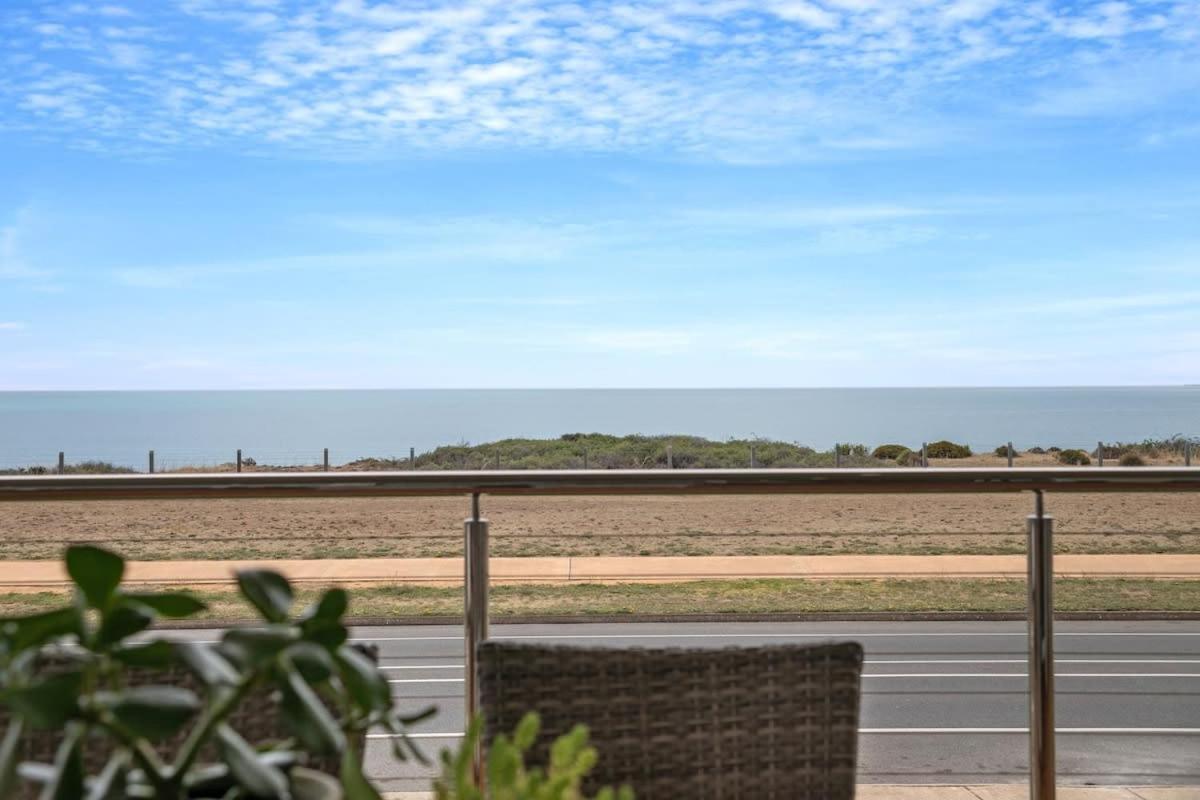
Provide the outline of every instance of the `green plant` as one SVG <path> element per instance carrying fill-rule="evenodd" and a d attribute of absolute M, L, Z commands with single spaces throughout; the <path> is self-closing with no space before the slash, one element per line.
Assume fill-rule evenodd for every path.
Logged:
<path fill-rule="evenodd" d="M 885 444 L 876 447 L 871 454 L 873 458 L 884 460 L 895 460 L 905 453 L 909 452 L 910 448 L 900 444 Z"/>
<path fill-rule="evenodd" d="M 934 442 L 928 443 L 926 452 L 929 458 L 952 459 L 966 458 L 972 455 L 971 447 L 944 440 L 940 440 Z"/>
<path fill-rule="evenodd" d="M 1057 451 L 1057 459 L 1060 463 L 1068 465 L 1086 466 L 1091 464 L 1090 456 L 1082 450 L 1078 449 L 1065 449 Z"/>
<path fill-rule="evenodd" d="M 1126 452 L 1119 457 L 1118 465 L 1124 467 L 1139 467 L 1146 466 L 1146 461 L 1142 456 L 1135 452 Z"/>
<path fill-rule="evenodd" d="M 1028 449 L 1028 453 L 1032 454 L 1041 455 L 1046 454 L 1047 450 L 1039 446 L 1035 446 Z"/>
<path fill-rule="evenodd" d="M 552 743 L 547 768 L 526 767 L 526 756 L 536 739 L 540 728 L 540 718 L 532 712 L 522 717 L 511 739 L 503 734 L 497 735 L 488 750 L 484 788 L 479 787 L 472 768 L 472 759 L 480 741 L 482 720 L 477 716 L 468 727 L 465 738 L 456 752 L 442 751 L 443 773 L 434 783 L 436 800 L 586 800 L 580 785 L 597 761 L 596 750 L 588 745 L 588 732 L 586 726 L 578 725 Z M 634 794 L 627 786 L 616 790 L 606 787 L 596 794 L 594 800 L 633 800 Z"/>
<path fill-rule="evenodd" d="M 405 736 L 406 727 L 431 712 L 404 718 L 396 712 L 387 680 L 368 657 L 348 645 L 343 617 L 349 605 L 346 591 L 334 588 L 323 593 L 314 605 L 292 618 L 293 590 L 284 577 L 268 570 L 247 570 L 236 574 L 240 592 L 262 619 L 262 624 L 228 630 L 217 645 L 141 636 L 158 617 L 187 618 L 203 610 L 205 605 L 188 594 L 128 591 L 121 584 L 125 566 L 122 557 L 94 546 L 73 546 L 65 554 L 66 569 L 74 585 L 74 601 L 63 607 L 26 617 L 0 619 L 0 702 L 11 711 L 11 723 L 0 746 L 0 797 L 9 797 L 18 781 L 17 745 L 25 729 L 47 728 L 65 731 L 53 765 L 21 764 L 20 775 L 44 785 L 42 797 L 50 800 L 144 798 L 175 800 L 192 797 L 235 798 L 291 798 L 289 771 L 313 753 L 339 758 L 341 787 L 347 800 L 378 800 L 379 795 L 362 774 L 361 756 L 351 742 L 372 726 L 394 732 L 396 756 L 423 758 Z M 250 692 L 271 690 L 293 738 L 256 750 L 227 722 L 232 713 Z M 130 669 L 157 670 L 176 665 L 189 669 L 203 687 L 204 697 L 176 685 L 130 685 Z M 84 775 L 83 743 L 98 738 L 107 740 L 112 754 L 99 775 Z M 64 663 L 62 669 L 38 670 L 49 649 Z M 201 751 L 213 746 L 221 755 L 221 763 L 200 764 Z"/>
<path fill-rule="evenodd" d="M 1008 444 L 997 446 L 993 452 L 995 456 L 1007 458 L 1009 451 L 1009 446 Z M 1016 448 L 1013 448 L 1012 454 L 1014 458 L 1020 455 Z"/>

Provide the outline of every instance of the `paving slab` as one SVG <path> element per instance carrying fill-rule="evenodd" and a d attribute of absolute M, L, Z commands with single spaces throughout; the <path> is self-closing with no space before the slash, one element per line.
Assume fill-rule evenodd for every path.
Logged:
<path fill-rule="evenodd" d="M 1115 787 L 1066 787 L 1060 786 L 1057 790 L 1057 800 L 1139 800 L 1136 794 L 1127 788 Z M 1030 794 L 1028 786 L 1021 784 L 1009 785 L 973 786 L 969 790 L 980 800 L 1028 800 Z"/>

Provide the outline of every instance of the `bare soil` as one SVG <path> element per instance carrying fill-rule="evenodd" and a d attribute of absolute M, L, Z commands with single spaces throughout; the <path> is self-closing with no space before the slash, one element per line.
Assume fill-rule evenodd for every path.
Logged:
<path fill-rule="evenodd" d="M 926 495 L 627 497 L 484 497 L 484 512 L 492 522 L 493 555 L 688 555 L 1016 553 L 1024 550 L 1024 518 L 1032 511 L 1030 495 L 954 495 Z M 66 542 L 89 542 L 109 545 L 132 559 L 328 558 L 450 556 L 460 554 L 466 502 L 455 498 L 381 498 L 103 502 L 6 504 L 0 507 L 0 559 L 55 559 Z M 1200 494 L 1166 494 L 1049 494 L 1048 509 L 1055 517 L 1060 553 L 1200 553 Z"/>

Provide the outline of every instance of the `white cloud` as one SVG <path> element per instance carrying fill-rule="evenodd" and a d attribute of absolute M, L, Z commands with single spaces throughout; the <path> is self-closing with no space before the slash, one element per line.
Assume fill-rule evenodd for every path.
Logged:
<path fill-rule="evenodd" d="M 14 321 L 0 321 L 0 331 L 17 331 L 24 330 L 26 327 L 25 323 Z"/>
<path fill-rule="evenodd" d="M 969 101 L 993 107 L 996 95 L 1044 114 L 1102 114 L 1137 95 L 1139 108 L 1171 96 L 1139 91 L 1158 82 L 1153 63 L 1184 67 L 1200 26 L 1190 0 L 1151 3 L 1001 3 L 994 0 L 662 0 L 598 0 L 585 6 L 544 0 L 403 3 L 339 0 L 331 6 L 236 0 L 178 0 L 178 4 L 133 17 L 120 5 L 63 14 L 52 5 L 25 14 L 8 44 L 17 72 L 0 83 L 0 112 L 8 105 L 31 118 L 31 124 L 68 141 L 118 149 L 277 142 L 328 156 L 361 158 L 405 148 L 414 150 L 504 147 L 606 151 L 663 151 L 746 164 L 824 157 L 869 157 L 873 151 L 928 147 L 961 137 L 943 107 Z M 94 72 L 97 61 L 118 68 L 111 73 Z M 1061 76 L 1081 76 L 1075 86 Z"/>

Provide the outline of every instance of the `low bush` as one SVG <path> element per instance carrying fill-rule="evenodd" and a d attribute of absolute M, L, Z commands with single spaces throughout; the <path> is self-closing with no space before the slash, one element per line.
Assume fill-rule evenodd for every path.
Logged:
<path fill-rule="evenodd" d="M 1091 458 L 1087 453 L 1079 449 L 1067 449 L 1058 451 L 1057 459 L 1061 464 L 1080 466 L 1086 466 L 1091 464 Z"/>
<path fill-rule="evenodd" d="M 1008 445 L 1007 444 L 995 447 L 994 454 L 995 456 L 1007 458 L 1008 454 Z M 1014 447 L 1013 452 L 1013 456 L 1018 458 L 1019 453 Z"/>
<path fill-rule="evenodd" d="M 1027 450 L 1028 453 L 1033 454 L 1041 455 L 1047 452 L 1044 448 L 1035 446 Z"/>
<path fill-rule="evenodd" d="M 922 458 L 920 453 L 906 449 L 905 451 L 897 456 L 895 460 L 898 465 L 904 467 L 917 467 L 922 466 Z"/>
<path fill-rule="evenodd" d="M 1146 466 L 1146 461 L 1142 456 L 1134 452 L 1127 452 L 1121 455 L 1118 462 L 1120 466 L 1127 467 L 1139 467 Z"/>
<path fill-rule="evenodd" d="M 959 444 L 945 440 L 941 440 L 927 444 L 927 454 L 929 458 L 955 459 L 964 458 L 971 456 L 972 452 L 969 446 Z"/>
<path fill-rule="evenodd" d="M 904 454 L 910 452 L 910 448 L 900 444 L 884 444 L 875 448 L 871 454 L 873 458 L 884 460 L 895 460 Z"/>
<path fill-rule="evenodd" d="M 1053 453 L 1057 453 L 1062 452 L 1062 448 L 1056 446 L 1052 446 L 1047 448 L 1046 452 Z"/>

